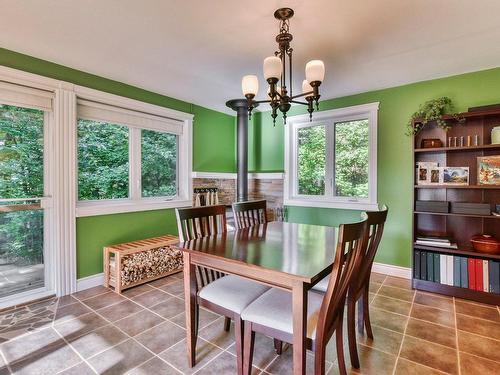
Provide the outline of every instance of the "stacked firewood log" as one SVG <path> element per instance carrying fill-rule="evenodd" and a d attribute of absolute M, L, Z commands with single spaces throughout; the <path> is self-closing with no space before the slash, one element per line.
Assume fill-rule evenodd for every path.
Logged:
<path fill-rule="evenodd" d="M 177 269 L 181 269 L 183 264 L 181 251 L 174 249 L 168 246 L 157 248 L 124 256 L 122 259 L 121 276 L 122 286 L 126 286 L 135 282 L 148 278 L 152 278 Z"/>

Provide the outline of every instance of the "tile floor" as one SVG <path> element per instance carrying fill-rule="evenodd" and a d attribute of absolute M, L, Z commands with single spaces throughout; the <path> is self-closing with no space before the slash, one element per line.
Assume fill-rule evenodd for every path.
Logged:
<path fill-rule="evenodd" d="M 236 363 L 233 334 L 223 332 L 223 317 L 201 309 L 200 320 L 200 335 L 197 351 L 198 365 L 191 370 L 186 363 L 183 295 L 181 275 L 177 274 L 127 291 L 121 297 L 102 287 L 92 288 L 63 298 L 46 300 L 0 313 L 0 374 L 134 374 L 234 374 Z M 375 341 L 360 336 L 358 342 L 361 365 L 360 371 L 349 369 L 351 373 L 374 374 L 444 374 L 474 375 L 500 374 L 500 308 L 411 290 L 408 280 L 373 274 L 371 285 L 371 315 Z M 272 339 L 257 335 L 254 359 L 254 374 L 291 374 L 292 363 L 290 347 L 280 356 L 274 355 Z M 333 339 L 327 350 L 328 374 L 338 374 Z M 308 353 L 308 373 L 312 373 L 313 357 Z M 346 363 L 350 364 L 346 346 Z"/>

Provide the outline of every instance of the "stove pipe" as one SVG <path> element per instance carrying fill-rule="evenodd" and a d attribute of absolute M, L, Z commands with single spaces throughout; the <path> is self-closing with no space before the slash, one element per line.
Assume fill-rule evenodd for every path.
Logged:
<path fill-rule="evenodd" d="M 236 99 L 226 102 L 227 106 L 237 112 L 237 202 L 248 201 L 248 104 L 246 99 Z M 258 105 L 254 104 L 254 108 Z"/>

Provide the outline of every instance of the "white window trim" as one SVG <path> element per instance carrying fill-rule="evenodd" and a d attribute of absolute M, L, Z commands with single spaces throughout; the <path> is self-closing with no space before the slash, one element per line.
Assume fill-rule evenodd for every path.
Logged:
<path fill-rule="evenodd" d="M 153 119 L 157 116 L 164 120 L 164 128 L 160 120 L 156 126 L 149 126 L 139 128 L 130 124 L 125 124 L 129 129 L 129 162 L 130 166 L 129 183 L 129 198 L 85 201 L 77 201 L 76 208 L 76 216 L 81 217 L 172 208 L 192 206 L 192 123 L 194 115 L 118 96 L 79 86 L 75 86 L 75 91 L 79 102 L 85 103 L 94 102 L 98 107 L 113 106 L 114 111 L 128 115 L 132 112 L 144 114 L 145 118 Z M 162 197 L 153 197 L 143 198 L 140 193 L 141 187 L 140 163 L 141 157 L 137 139 L 140 135 L 140 129 L 148 129 L 176 134 L 178 138 L 178 157 L 177 172 L 178 195 L 174 198 Z M 178 132 L 172 131 L 172 123 L 179 127 Z M 75 166 L 79 162 L 75 154 Z"/>
<path fill-rule="evenodd" d="M 288 117 L 285 132 L 285 170 L 284 193 L 284 204 L 291 206 L 368 210 L 378 210 L 377 195 L 377 134 L 379 102 L 366 104 L 318 112 L 313 115 L 314 122 L 310 123 L 309 114 Z M 324 196 L 310 196 L 294 194 L 297 190 L 297 134 L 297 129 L 310 126 L 322 121 L 337 122 L 347 121 L 362 118 L 368 118 L 369 122 L 369 174 L 368 178 L 369 190 L 368 198 L 355 199 L 346 197 Z M 333 131 L 333 127 L 327 127 L 327 132 Z M 327 157 L 327 164 L 334 158 Z M 326 147 L 332 153 L 333 147 Z M 333 166 L 326 165 L 333 172 Z M 327 143 L 331 137 L 327 136 Z M 327 182 L 326 186 L 331 185 Z"/>

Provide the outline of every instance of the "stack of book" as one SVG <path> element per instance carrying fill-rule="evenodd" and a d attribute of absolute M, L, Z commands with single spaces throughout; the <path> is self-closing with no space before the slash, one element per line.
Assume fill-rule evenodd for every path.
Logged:
<path fill-rule="evenodd" d="M 417 236 L 415 243 L 415 244 L 420 245 L 439 247 L 454 249 L 457 249 L 457 243 L 453 242 L 451 238 L 447 237 L 431 236 Z"/>
<path fill-rule="evenodd" d="M 500 294 L 500 261 L 488 260 L 451 255 L 415 249 L 414 254 L 414 278 L 459 287 L 466 288 L 478 291 Z"/>

